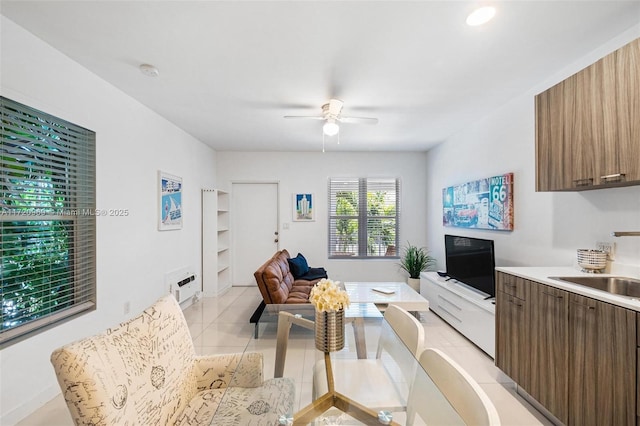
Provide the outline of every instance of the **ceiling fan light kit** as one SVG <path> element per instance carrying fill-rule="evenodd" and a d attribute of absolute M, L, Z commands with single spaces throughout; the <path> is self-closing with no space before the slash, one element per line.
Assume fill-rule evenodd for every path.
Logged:
<path fill-rule="evenodd" d="M 335 119 L 329 119 L 323 126 L 323 133 L 328 136 L 333 136 L 339 133 L 339 127 L 338 125 L 335 121 Z"/>
<path fill-rule="evenodd" d="M 344 102 L 337 99 L 331 99 L 329 102 L 322 105 L 322 116 L 286 116 L 283 118 L 298 118 L 320 120 L 324 120 L 325 122 L 322 129 L 323 141 L 323 153 L 324 151 L 324 143 L 325 136 L 331 137 L 338 135 L 339 137 L 340 127 L 338 123 L 371 124 L 377 124 L 378 120 L 377 118 L 365 117 L 349 117 L 341 116 L 341 112 Z"/>

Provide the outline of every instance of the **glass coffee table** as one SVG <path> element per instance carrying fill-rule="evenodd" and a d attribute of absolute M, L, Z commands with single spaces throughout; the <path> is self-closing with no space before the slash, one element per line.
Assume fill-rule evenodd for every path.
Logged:
<path fill-rule="evenodd" d="M 348 293 L 353 306 L 359 306 L 359 309 L 366 309 L 361 312 L 361 316 L 368 317 L 375 315 L 374 307 L 382 313 L 389 304 L 394 304 L 410 312 L 427 312 L 429 308 L 429 302 L 404 282 L 346 282 L 340 284 Z M 263 311 L 259 314 L 257 310 L 251 320 L 254 325 L 254 338 L 259 338 L 260 326 L 277 322 L 279 312 L 284 311 L 312 320 L 314 319 L 314 309 L 309 303 L 297 304 L 263 304 L 258 309 Z M 358 313 L 353 312 L 353 317 Z"/>
<path fill-rule="evenodd" d="M 429 301 L 422 296 L 407 284 L 403 282 L 345 282 L 343 285 L 353 303 L 374 303 L 382 312 L 390 304 L 394 304 L 410 312 L 425 312 L 429 310 Z"/>
<path fill-rule="evenodd" d="M 314 321 L 315 309 L 310 303 L 303 303 L 301 304 L 265 304 L 262 313 L 254 321 L 254 338 L 258 339 L 261 327 L 265 327 L 278 322 L 278 317 L 280 312 L 287 312 L 295 316 L 297 316 Z M 381 318 L 382 314 L 377 306 L 371 303 L 360 303 L 356 302 L 351 304 L 350 308 L 346 310 L 345 315 L 347 319 L 364 318 Z"/>

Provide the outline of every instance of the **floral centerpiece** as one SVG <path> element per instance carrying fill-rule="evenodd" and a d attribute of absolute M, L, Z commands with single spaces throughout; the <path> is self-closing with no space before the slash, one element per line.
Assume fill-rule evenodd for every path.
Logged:
<path fill-rule="evenodd" d="M 339 287 L 339 282 L 335 282 L 329 279 L 321 279 L 312 289 L 310 293 L 309 300 L 315 308 L 315 343 L 317 349 L 326 353 L 341 350 L 344 346 L 344 308 L 348 307 L 350 303 L 348 293 Z"/>
<path fill-rule="evenodd" d="M 346 291 L 339 287 L 339 282 L 335 282 L 329 279 L 323 278 L 312 289 L 310 293 L 309 300 L 314 306 L 316 310 L 321 312 L 330 311 L 337 311 L 349 306 L 349 297 Z"/>

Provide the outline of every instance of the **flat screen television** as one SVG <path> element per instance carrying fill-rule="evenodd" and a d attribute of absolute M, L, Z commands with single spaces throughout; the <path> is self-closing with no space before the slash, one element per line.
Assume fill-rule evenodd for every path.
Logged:
<path fill-rule="evenodd" d="M 461 236 L 449 235 L 445 235 L 445 244 L 446 272 L 447 276 L 476 289 L 492 297 L 495 297 L 495 274 L 494 270 L 495 266 L 494 247 L 493 240 L 481 239 Z"/>

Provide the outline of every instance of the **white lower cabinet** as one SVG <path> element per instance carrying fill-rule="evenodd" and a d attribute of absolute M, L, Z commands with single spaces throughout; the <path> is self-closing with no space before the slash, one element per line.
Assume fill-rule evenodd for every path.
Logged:
<path fill-rule="evenodd" d="M 435 272 L 422 272 L 420 280 L 420 294 L 429 301 L 430 309 L 486 353 L 493 358 L 495 351 L 495 306 L 491 300 L 485 300 L 485 296 L 465 286 L 452 280 L 447 281 L 441 280 Z"/>

